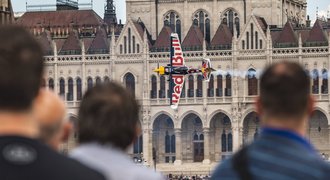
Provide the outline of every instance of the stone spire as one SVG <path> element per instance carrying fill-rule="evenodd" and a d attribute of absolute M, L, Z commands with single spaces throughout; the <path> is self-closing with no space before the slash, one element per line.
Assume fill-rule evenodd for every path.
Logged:
<path fill-rule="evenodd" d="M 116 10 L 116 6 L 115 8 L 113 0 L 106 0 L 105 12 L 104 17 L 104 21 L 109 25 L 116 25 L 117 23 Z"/>

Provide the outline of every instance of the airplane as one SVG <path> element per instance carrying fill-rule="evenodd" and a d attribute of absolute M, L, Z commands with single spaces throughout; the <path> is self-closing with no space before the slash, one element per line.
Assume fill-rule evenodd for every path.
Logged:
<path fill-rule="evenodd" d="M 171 92 L 170 100 L 170 104 L 172 109 L 177 109 L 178 107 L 185 79 L 185 75 L 189 74 L 202 73 L 203 77 L 203 81 L 204 80 L 208 82 L 210 79 L 212 72 L 216 70 L 211 67 L 211 64 L 210 59 L 205 59 L 205 57 L 202 61 L 202 69 L 192 68 L 185 66 L 185 63 L 182 50 L 180 41 L 177 33 L 171 33 L 171 49 L 170 62 L 171 63 L 166 66 L 161 66 L 155 69 L 154 72 L 158 73 L 160 75 L 167 75 L 169 76 L 170 88 L 170 94 Z"/>

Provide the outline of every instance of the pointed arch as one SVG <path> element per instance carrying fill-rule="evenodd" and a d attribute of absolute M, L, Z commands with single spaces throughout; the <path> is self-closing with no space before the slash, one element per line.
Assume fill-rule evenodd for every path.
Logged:
<path fill-rule="evenodd" d="M 70 76 L 68 79 L 68 90 L 67 97 L 67 101 L 73 101 L 73 94 L 74 92 L 73 87 L 74 85 L 73 80 Z"/>
<path fill-rule="evenodd" d="M 129 90 L 131 92 L 134 97 L 135 95 L 135 78 L 133 74 L 129 72 L 125 74 L 124 78 L 124 82 L 127 90 Z"/>
<path fill-rule="evenodd" d="M 322 83 L 321 90 L 322 92 L 320 93 L 324 94 L 328 94 L 328 71 L 325 69 L 323 69 L 322 72 Z"/>
<path fill-rule="evenodd" d="M 82 100 L 82 82 L 80 77 L 79 76 L 76 80 L 77 92 L 76 91 L 77 95 L 77 99 L 78 101 Z"/>
<path fill-rule="evenodd" d="M 50 90 L 54 90 L 54 79 L 53 78 L 49 78 L 48 83 L 48 87 Z"/>
<path fill-rule="evenodd" d="M 60 96 L 65 97 L 65 82 L 64 78 L 60 78 L 59 85 L 60 83 L 60 87 L 59 94 Z"/>
<path fill-rule="evenodd" d="M 165 98 L 166 94 L 165 92 L 166 90 L 165 91 L 166 87 L 165 88 L 166 84 L 165 86 L 166 83 L 165 76 L 161 75 L 163 76 L 160 76 L 160 87 L 159 94 L 159 98 Z"/>
<path fill-rule="evenodd" d="M 152 75 L 151 78 L 151 89 L 150 98 L 153 99 L 157 98 L 157 77 L 154 75 Z"/>
<path fill-rule="evenodd" d="M 214 75 L 212 74 L 210 78 L 209 82 L 208 86 L 209 84 L 208 89 L 208 97 L 214 97 Z"/>
<path fill-rule="evenodd" d="M 188 97 L 194 97 L 194 76 L 193 75 L 189 75 L 188 80 Z"/>
<path fill-rule="evenodd" d="M 203 9 L 199 9 L 193 14 L 193 18 L 192 19 L 193 25 L 195 25 L 199 27 L 201 31 L 204 36 L 204 39 L 208 42 L 210 42 L 211 38 L 210 39 L 211 29 L 211 21 L 209 15 L 209 13 Z"/>
<path fill-rule="evenodd" d="M 87 80 L 87 88 L 89 91 L 92 87 L 93 89 L 94 84 L 93 86 L 93 81 L 92 77 L 88 77 Z"/>
<path fill-rule="evenodd" d="M 196 93 L 196 97 L 203 97 L 203 76 L 202 75 L 198 75 L 197 78 L 197 86 Z"/>
<path fill-rule="evenodd" d="M 228 73 L 226 76 L 226 85 L 225 92 L 225 96 L 231 96 L 232 94 L 232 78 L 230 74 Z"/>
<path fill-rule="evenodd" d="M 251 96 L 258 95 L 258 80 L 256 76 L 256 71 L 252 68 L 248 70 L 247 79 L 248 77 L 248 95 Z"/>
<path fill-rule="evenodd" d="M 319 73 L 317 69 L 314 69 L 312 72 L 312 83 L 313 81 L 312 86 L 312 93 L 315 94 L 319 94 Z"/>

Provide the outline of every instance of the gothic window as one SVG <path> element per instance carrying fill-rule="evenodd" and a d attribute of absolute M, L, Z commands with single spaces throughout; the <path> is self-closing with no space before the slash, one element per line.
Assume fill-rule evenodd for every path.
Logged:
<path fill-rule="evenodd" d="M 264 48 L 263 47 L 263 42 L 264 41 L 260 40 L 259 45 L 260 49 Z"/>
<path fill-rule="evenodd" d="M 224 129 L 223 132 L 221 136 L 221 146 L 222 152 L 227 152 L 227 137 Z"/>
<path fill-rule="evenodd" d="M 208 97 L 214 97 L 214 77 L 212 74 L 209 81 L 208 93 Z"/>
<path fill-rule="evenodd" d="M 191 74 L 188 78 L 188 97 L 194 97 L 194 76 L 192 75 Z"/>
<path fill-rule="evenodd" d="M 157 77 L 154 75 L 152 75 L 151 80 L 151 96 L 150 94 L 151 98 L 152 99 L 158 98 L 157 97 Z"/>
<path fill-rule="evenodd" d="M 123 52 L 123 45 L 120 45 L 120 54 L 124 53 Z"/>
<path fill-rule="evenodd" d="M 198 141 L 199 139 L 199 137 L 197 133 L 195 134 L 193 139 L 195 140 L 193 141 Z"/>
<path fill-rule="evenodd" d="M 223 77 L 221 74 L 217 76 L 217 83 L 216 96 L 218 97 L 222 97 L 223 95 Z"/>
<path fill-rule="evenodd" d="M 100 77 L 96 77 L 96 85 L 100 85 L 102 82 Z"/>
<path fill-rule="evenodd" d="M 137 50 L 135 51 L 138 53 L 140 53 L 140 45 L 138 43 L 136 46 Z"/>
<path fill-rule="evenodd" d="M 141 135 L 134 144 L 133 151 L 134 154 L 141 154 L 143 149 L 143 140 L 142 135 Z"/>
<path fill-rule="evenodd" d="M 258 32 L 255 32 L 255 40 L 256 46 L 255 44 L 255 49 L 258 49 L 258 41 L 259 43 L 258 36 Z"/>
<path fill-rule="evenodd" d="M 73 79 L 70 77 L 68 80 L 68 88 L 67 101 L 73 101 L 73 90 L 74 92 L 73 87 Z"/>
<path fill-rule="evenodd" d="M 258 81 L 256 75 L 256 71 L 253 69 L 249 69 L 248 72 L 248 95 L 250 96 L 257 95 L 258 93 Z"/>
<path fill-rule="evenodd" d="M 48 82 L 48 85 L 49 89 L 54 90 L 54 81 L 51 77 Z"/>
<path fill-rule="evenodd" d="M 82 83 L 80 78 L 78 78 L 76 79 L 77 93 L 76 91 L 77 95 L 77 99 L 78 101 L 82 99 Z"/>
<path fill-rule="evenodd" d="M 234 28 L 236 28 L 236 34 L 237 38 L 240 34 L 240 19 L 238 13 L 231 9 L 230 9 L 228 10 L 222 15 L 223 17 L 221 18 L 222 22 L 222 24 L 226 24 L 230 30 L 232 34 L 233 36 L 234 34 Z"/>
<path fill-rule="evenodd" d="M 161 75 L 163 76 L 160 76 L 160 87 L 159 94 L 159 98 L 165 98 L 165 84 L 166 80 L 165 82 L 165 76 Z"/>
<path fill-rule="evenodd" d="M 253 33 L 254 31 L 254 27 L 252 23 L 250 24 L 251 28 L 251 49 L 254 49 L 254 37 Z"/>
<path fill-rule="evenodd" d="M 92 88 L 93 88 L 93 79 L 90 77 L 88 77 L 87 82 L 87 88 L 88 90 Z"/>
<path fill-rule="evenodd" d="M 133 39 L 132 46 L 133 46 L 132 49 L 133 49 L 133 53 L 137 52 L 136 51 L 135 46 L 136 46 L 135 41 L 135 36 L 133 36 L 132 39 Z"/>
<path fill-rule="evenodd" d="M 246 32 L 246 49 L 249 49 L 249 41 L 250 43 L 249 39 L 250 41 L 249 37 L 250 38 L 249 36 L 249 32 Z"/>
<path fill-rule="evenodd" d="M 176 144 L 175 135 L 172 135 L 171 138 L 171 147 L 170 151 L 171 153 L 175 153 L 176 149 Z"/>
<path fill-rule="evenodd" d="M 231 85 L 232 87 L 231 80 L 232 78 L 230 74 L 227 74 L 226 77 L 226 85 L 225 92 L 225 96 L 231 96 L 232 94 L 232 89 Z"/>
<path fill-rule="evenodd" d="M 318 70 L 314 69 L 312 75 L 313 82 L 312 89 L 312 93 L 314 94 L 318 94 L 319 92 L 319 77 Z"/>
<path fill-rule="evenodd" d="M 127 54 L 127 38 L 128 37 L 124 36 L 124 54 Z"/>
<path fill-rule="evenodd" d="M 104 82 L 105 84 L 110 83 L 110 78 L 107 76 L 104 77 Z"/>
<path fill-rule="evenodd" d="M 322 89 L 321 87 L 322 94 L 328 94 L 328 72 L 325 68 L 322 72 Z"/>
<path fill-rule="evenodd" d="M 132 75 L 134 74 L 128 73 L 124 76 L 124 80 L 126 87 L 126 89 L 130 91 L 134 97 L 135 95 L 135 77 Z"/>
<path fill-rule="evenodd" d="M 165 153 L 170 153 L 171 148 L 170 145 L 171 147 L 170 137 L 168 133 L 168 131 L 166 131 L 165 140 Z"/>
<path fill-rule="evenodd" d="M 202 97 L 203 95 L 203 76 L 202 75 L 198 75 L 197 78 L 197 85 L 196 96 L 198 97 Z"/>
<path fill-rule="evenodd" d="M 128 53 L 131 53 L 131 30 L 132 29 L 128 28 Z"/>
<path fill-rule="evenodd" d="M 204 36 L 206 41 L 209 42 L 210 42 L 211 39 L 210 38 L 210 20 L 209 16 L 205 11 L 201 10 L 197 12 L 196 12 L 194 16 L 193 23 L 194 25 L 199 27 Z"/>
<path fill-rule="evenodd" d="M 181 93 L 181 98 L 185 98 L 186 94 L 185 96 L 186 93 L 185 92 L 186 87 L 185 89 L 186 83 L 184 81 L 183 87 Z"/>
<path fill-rule="evenodd" d="M 227 139 L 228 145 L 228 152 L 232 152 L 233 150 L 233 140 L 232 133 L 229 133 L 227 136 L 228 141 Z"/>
<path fill-rule="evenodd" d="M 202 133 L 199 137 L 199 141 L 200 139 L 201 141 L 204 140 L 204 135 Z"/>
<path fill-rule="evenodd" d="M 244 51 L 245 47 L 245 42 L 246 41 L 242 40 L 242 48 Z"/>
<path fill-rule="evenodd" d="M 64 97 L 65 95 L 65 82 L 63 78 L 61 78 L 60 81 L 60 96 Z"/>
<path fill-rule="evenodd" d="M 169 26 L 171 28 L 172 32 L 176 32 L 179 36 L 180 41 L 181 39 L 181 21 L 179 16 L 178 13 L 177 13 L 173 11 L 170 11 L 166 13 L 164 17 L 164 24 L 165 26 Z"/>

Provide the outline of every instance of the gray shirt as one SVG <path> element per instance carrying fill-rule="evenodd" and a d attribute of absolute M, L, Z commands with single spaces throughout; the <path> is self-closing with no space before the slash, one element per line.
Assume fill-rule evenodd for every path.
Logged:
<path fill-rule="evenodd" d="M 103 145 L 96 143 L 86 143 L 88 144 L 83 144 L 77 148 L 73 150 L 70 154 L 71 157 L 79 161 L 89 167 L 99 171 L 109 180 L 165 180 L 161 174 L 157 173 L 152 170 L 145 167 L 134 164 L 132 160 L 125 152 L 110 145 Z"/>

